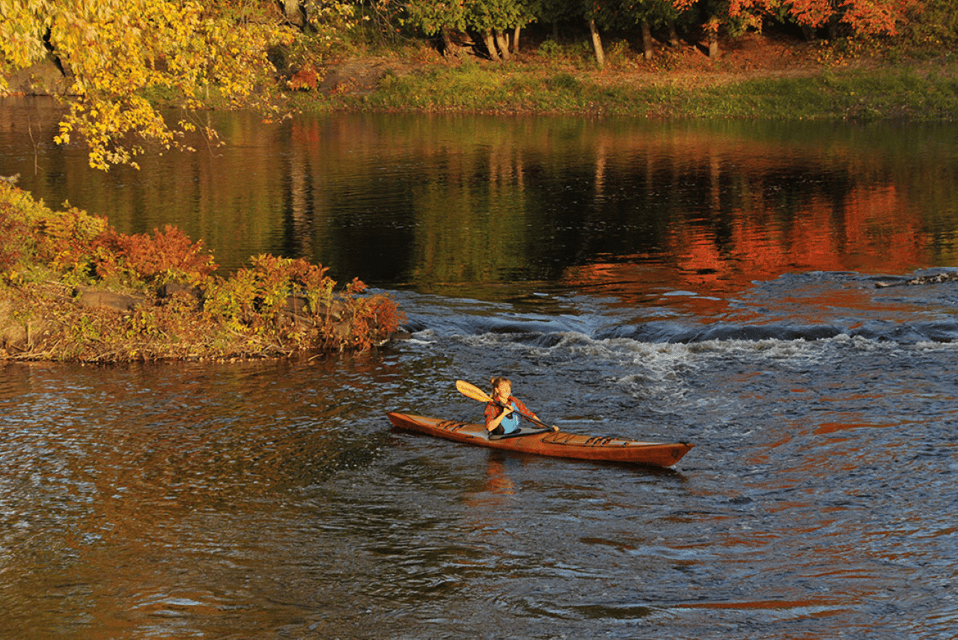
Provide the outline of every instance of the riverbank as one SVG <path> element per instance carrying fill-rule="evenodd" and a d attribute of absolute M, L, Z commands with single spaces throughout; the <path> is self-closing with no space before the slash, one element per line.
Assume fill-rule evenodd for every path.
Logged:
<path fill-rule="evenodd" d="M 305 261 L 263 255 L 251 259 L 250 264 L 227 276 L 219 275 L 211 253 L 174 227 L 138 235 L 118 234 L 104 219 L 77 209 L 56 212 L 6 181 L 0 181 L 0 360 L 44 360 L 100 363 L 143 360 L 216 360 L 275 357 L 368 349 L 387 341 L 397 330 L 402 317 L 389 296 L 365 294 L 365 285 L 357 280 L 341 287 L 326 275 L 326 268 Z"/>
<path fill-rule="evenodd" d="M 648 61 L 623 42 L 610 43 L 604 69 L 597 69 L 591 50 L 580 42 L 561 46 L 551 41 L 530 44 L 509 62 L 494 62 L 471 56 L 446 57 L 425 46 L 390 55 L 357 54 L 338 57 L 321 70 L 314 87 L 298 84 L 291 103 L 303 110 L 516 114 L 563 114 L 595 117 L 622 116 L 649 118 L 742 118 L 836 120 L 888 119 L 917 121 L 954 120 L 958 111 L 958 60 L 952 52 L 937 52 L 934 57 L 909 57 L 901 51 L 870 44 L 808 42 L 780 34 L 749 34 L 724 42 L 719 57 L 710 59 L 700 43 L 659 44 Z"/>

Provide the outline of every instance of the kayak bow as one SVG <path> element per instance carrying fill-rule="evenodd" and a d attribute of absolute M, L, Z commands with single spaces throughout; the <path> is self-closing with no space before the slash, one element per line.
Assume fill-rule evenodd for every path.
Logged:
<path fill-rule="evenodd" d="M 670 467 L 679 461 L 694 445 L 686 443 L 650 443 L 615 437 L 590 436 L 567 433 L 524 428 L 525 435 L 490 440 L 483 425 L 392 412 L 387 414 L 390 421 L 396 427 L 469 444 L 538 455 L 580 459 L 631 463 L 659 467 Z"/>

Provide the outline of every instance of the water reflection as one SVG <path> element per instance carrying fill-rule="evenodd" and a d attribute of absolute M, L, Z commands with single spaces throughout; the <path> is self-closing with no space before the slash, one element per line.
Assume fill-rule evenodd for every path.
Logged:
<path fill-rule="evenodd" d="M 772 123 L 592 122 L 572 119 L 373 115 L 300 116 L 279 124 L 265 125 L 250 113 L 201 115 L 221 131 L 228 144 L 194 153 L 147 157 L 140 173 L 121 167 L 104 176 L 87 168 L 82 150 L 29 142 L 50 139 L 56 113 L 37 99 L 10 99 L 0 103 L 9 125 L 0 134 L 0 173 L 22 173 L 21 184 L 55 206 L 65 200 L 109 218 L 122 232 L 144 232 L 171 222 L 209 243 L 221 264 L 231 269 L 258 252 L 305 256 L 331 266 L 339 279 L 357 276 L 373 284 L 440 292 L 464 285 L 529 281 L 637 292 L 636 279 L 678 280 L 672 288 L 728 290 L 794 270 L 850 270 L 903 273 L 922 266 L 950 264 L 955 255 L 958 203 L 953 132 L 946 126 L 871 127 Z"/>

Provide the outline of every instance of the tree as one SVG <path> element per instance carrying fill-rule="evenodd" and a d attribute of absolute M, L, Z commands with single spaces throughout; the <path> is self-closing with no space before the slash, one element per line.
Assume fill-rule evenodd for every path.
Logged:
<path fill-rule="evenodd" d="M 575 0 L 528 0 L 528 7 L 535 20 L 544 23 L 548 23 L 552 25 L 552 34 L 554 40 L 558 40 L 558 23 L 562 20 L 575 16 L 579 13 L 579 3 Z"/>
<path fill-rule="evenodd" d="M 709 33 L 710 55 L 718 51 L 717 34 L 721 27 L 733 35 L 739 34 L 750 28 L 760 29 L 766 16 L 773 15 L 785 20 L 790 20 L 802 27 L 811 29 L 826 25 L 833 27 L 840 23 L 846 25 L 854 35 L 894 35 L 911 11 L 921 8 L 922 0 L 671 0 L 676 9 L 685 10 L 697 5 L 704 7 L 708 17 L 706 28 Z"/>
<path fill-rule="evenodd" d="M 605 57 L 600 28 L 608 28 L 615 25 L 618 17 L 615 0 L 581 0 L 581 15 L 585 20 L 590 32 L 596 63 L 599 69 L 603 69 L 605 65 Z"/>
<path fill-rule="evenodd" d="M 507 38 L 508 30 L 529 22 L 530 18 L 528 11 L 523 4 L 522 0 L 468 0 L 465 4 L 465 17 L 467 26 L 476 30 L 482 34 L 489 54 L 493 60 L 507 59 L 511 58 Z"/>
<path fill-rule="evenodd" d="M 446 45 L 446 51 L 452 49 L 449 33 L 450 29 L 464 30 L 466 26 L 464 0 L 411 0 L 406 5 L 406 9 L 410 22 L 429 37 L 441 32 Z"/>
<path fill-rule="evenodd" d="M 789 17 L 801 26 L 816 28 L 828 24 L 845 23 L 854 34 L 869 35 L 895 35 L 899 26 L 903 23 L 910 12 L 920 7 L 920 0 L 792 0 L 788 13 Z"/>
<path fill-rule="evenodd" d="M 670 27 L 670 33 L 674 33 L 674 24 L 680 13 L 668 0 L 633 0 L 623 3 L 621 7 L 621 18 L 624 27 L 631 28 L 639 25 L 644 59 L 652 59 L 652 46 L 651 29 L 655 27 L 666 26 Z"/>
<path fill-rule="evenodd" d="M 70 86 L 60 97 L 69 107 L 59 126 L 58 143 L 64 144 L 78 138 L 88 146 L 90 166 L 104 170 L 118 164 L 136 165 L 135 158 L 145 152 L 145 144 L 152 143 L 164 149 L 184 147 L 183 136 L 196 127 L 185 118 L 169 125 L 144 95 L 155 90 L 176 96 L 179 107 L 197 109 L 213 88 L 232 106 L 269 105 L 261 90 L 272 85 L 270 75 L 274 70 L 266 56 L 270 44 L 290 43 L 294 32 L 277 24 L 235 21 L 192 0 L 0 0 L 0 50 L 3 74 L 26 68 L 50 55 L 60 62 Z M 0 75 L 0 94 L 7 91 L 6 79 Z"/>

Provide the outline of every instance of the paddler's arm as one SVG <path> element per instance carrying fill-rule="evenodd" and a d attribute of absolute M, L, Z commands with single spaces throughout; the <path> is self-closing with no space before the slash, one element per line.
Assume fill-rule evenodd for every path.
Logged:
<path fill-rule="evenodd" d="M 486 408 L 485 414 L 486 422 L 486 429 L 490 432 L 496 429 L 504 418 L 513 412 L 513 408 L 510 406 L 506 407 L 499 404 L 490 404 Z"/>
<path fill-rule="evenodd" d="M 531 411 L 526 407 L 522 401 L 515 398 L 511 398 L 512 401 L 516 402 L 516 403 L 520 410 L 520 415 L 524 414 L 529 417 L 540 423 L 544 424 L 537 414 Z M 554 432 L 558 432 L 559 428 L 553 425 L 551 428 Z"/>

